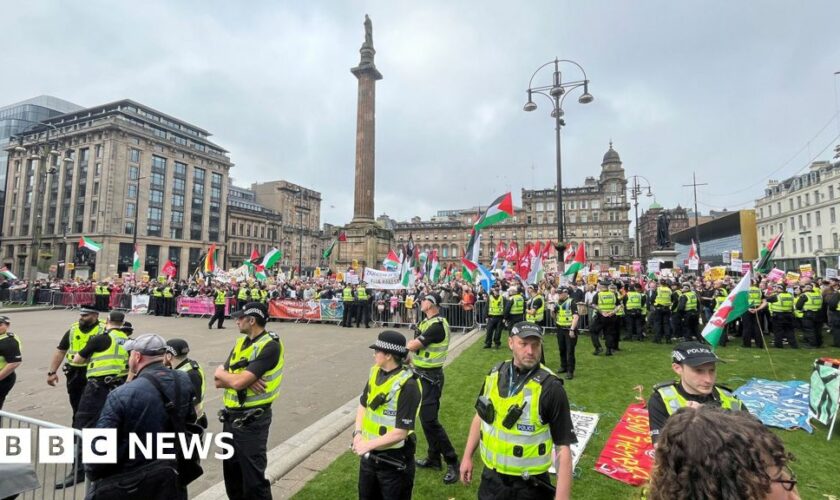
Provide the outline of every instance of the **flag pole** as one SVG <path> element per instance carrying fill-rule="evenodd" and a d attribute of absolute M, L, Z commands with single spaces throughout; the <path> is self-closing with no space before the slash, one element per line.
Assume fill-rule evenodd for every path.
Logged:
<path fill-rule="evenodd" d="M 775 378 L 778 380 L 778 376 L 774 367 L 770 353 L 763 331 L 761 327 L 761 323 L 758 319 L 758 315 L 755 315 L 755 320 L 757 324 L 762 340 L 763 345 L 767 354 L 770 366 Z"/>

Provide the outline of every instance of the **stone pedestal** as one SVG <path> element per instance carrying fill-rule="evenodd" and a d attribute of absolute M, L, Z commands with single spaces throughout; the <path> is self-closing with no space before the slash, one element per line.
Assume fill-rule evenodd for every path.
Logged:
<path fill-rule="evenodd" d="M 671 268 L 677 268 L 681 267 L 682 263 L 677 263 L 677 257 L 679 253 L 675 250 L 671 249 L 663 249 L 657 250 L 651 252 L 650 260 L 658 260 L 662 263 L 671 263 Z M 664 266 L 660 265 L 660 269 Z"/>
<path fill-rule="evenodd" d="M 341 249 L 336 261 L 337 269 L 343 270 L 351 266 L 354 259 L 358 262 L 360 267 L 360 272 L 364 267 L 379 268 L 382 260 L 387 254 L 393 238 L 392 232 L 375 224 L 351 222 L 344 229 L 347 241 L 340 243 Z"/>

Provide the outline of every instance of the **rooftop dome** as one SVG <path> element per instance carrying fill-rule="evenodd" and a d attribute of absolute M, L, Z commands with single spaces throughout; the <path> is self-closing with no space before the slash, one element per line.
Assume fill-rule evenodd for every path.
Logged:
<path fill-rule="evenodd" d="M 610 145 L 609 150 L 604 154 L 602 164 L 613 163 L 620 163 L 621 161 L 618 153 L 614 150 L 612 145 L 612 141 L 610 141 Z"/>

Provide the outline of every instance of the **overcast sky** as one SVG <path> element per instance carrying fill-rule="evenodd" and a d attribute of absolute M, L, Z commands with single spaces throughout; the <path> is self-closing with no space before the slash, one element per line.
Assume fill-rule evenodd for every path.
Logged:
<path fill-rule="evenodd" d="M 230 175 L 241 185 L 282 178 L 322 192 L 322 221 L 342 225 L 352 219 L 357 80 L 348 70 L 358 64 L 365 12 L 372 17 L 377 66 L 385 78 L 377 83 L 376 211 L 403 220 L 418 215 L 427 220 L 436 210 L 485 205 L 509 189 L 518 205 L 521 188 L 555 186 L 553 121 L 543 100 L 532 114 L 522 111 L 531 72 L 555 56 L 579 62 L 587 72 L 595 102 L 581 106 L 573 95 L 565 106 L 567 126 L 563 130 L 563 185 L 581 185 L 586 176 L 596 176 L 611 138 L 629 176 L 639 174 L 650 180 L 656 199 L 666 207 L 692 204 L 691 190 L 683 187 L 697 170 L 701 210 L 751 207 L 770 177 L 782 179 L 804 170 L 812 159 L 829 160 L 840 133 L 836 97 L 840 67 L 840 2 L 831 0 L 796 3 L 785 1 L 525 1 L 268 1 L 0 1 L 4 42 L 0 105 L 47 93 L 87 107 L 127 97 L 209 130 L 235 163 Z M 567 66 L 563 78 L 580 78 L 573 67 Z M 538 83 L 549 83 L 549 71 L 539 74 Z"/>

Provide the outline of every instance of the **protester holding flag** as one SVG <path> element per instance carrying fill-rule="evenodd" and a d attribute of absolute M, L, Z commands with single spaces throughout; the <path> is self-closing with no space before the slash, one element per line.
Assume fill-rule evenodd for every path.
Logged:
<path fill-rule="evenodd" d="M 732 393 L 730 389 L 716 385 L 716 363 L 723 362 L 711 349 L 708 345 L 697 342 L 684 342 L 677 345 L 672 352 L 672 369 L 679 377 L 679 381 L 670 381 L 656 385 L 647 405 L 649 416 L 651 439 L 655 445 L 668 418 L 681 408 L 705 405 L 717 406 L 729 410 L 748 410 Z"/>

